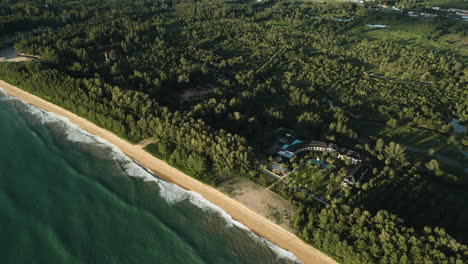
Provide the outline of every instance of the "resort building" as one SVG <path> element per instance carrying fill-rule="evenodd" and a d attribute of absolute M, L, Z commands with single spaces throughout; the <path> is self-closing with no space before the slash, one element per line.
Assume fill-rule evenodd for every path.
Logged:
<path fill-rule="evenodd" d="M 276 162 L 271 162 L 270 165 L 271 168 L 270 168 L 272 172 L 278 175 L 283 176 L 284 176 L 290 173 L 290 170 L 284 167 L 280 164 Z"/>
<path fill-rule="evenodd" d="M 276 157 L 268 164 L 268 169 L 279 177 L 287 175 L 292 172 L 288 165 L 294 156 L 303 157 L 301 154 L 309 152 L 326 152 L 331 154 L 337 158 L 346 161 L 353 165 L 348 171 L 346 176 L 340 186 L 347 188 L 353 188 L 358 181 L 362 178 L 363 174 L 361 175 L 360 179 L 356 179 L 355 177 L 362 166 L 362 158 L 360 154 L 354 151 L 344 148 L 339 148 L 336 144 L 319 141 L 313 141 L 305 142 L 296 138 L 294 131 L 283 129 L 275 131 L 279 135 L 271 153 L 276 153 Z M 328 169 L 329 165 L 318 157 L 314 158 L 311 158 L 306 162 L 315 166 L 320 166 L 324 169 Z"/>
<path fill-rule="evenodd" d="M 281 148 L 277 153 L 279 155 L 284 157 L 288 159 L 292 158 L 294 156 L 304 152 L 326 152 L 335 154 L 340 159 L 345 160 L 349 160 L 353 164 L 357 164 L 361 162 L 359 153 L 346 149 L 342 148 L 338 148 L 335 144 L 328 144 L 328 146 L 325 142 L 315 141 L 310 141 L 308 144 L 300 140 L 295 140 L 288 144 L 284 144 Z"/>

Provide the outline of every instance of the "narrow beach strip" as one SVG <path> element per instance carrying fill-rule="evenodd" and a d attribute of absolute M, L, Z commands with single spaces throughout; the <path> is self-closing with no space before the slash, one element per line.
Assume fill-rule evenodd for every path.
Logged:
<path fill-rule="evenodd" d="M 137 145 L 132 144 L 114 134 L 75 114 L 5 82 L 0 80 L 0 87 L 8 94 L 30 104 L 49 112 L 65 117 L 82 129 L 90 133 L 100 137 L 119 148 L 125 154 L 153 172 L 159 177 L 169 182 L 180 186 L 185 189 L 199 193 L 206 199 L 222 209 L 236 220 L 242 223 L 253 232 L 280 247 L 291 252 L 304 263 L 321 264 L 338 263 L 318 250 L 307 244 L 291 233 L 248 208 L 244 205 L 222 193 L 214 188 L 202 183 L 171 166 L 165 162 L 153 156 Z"/>

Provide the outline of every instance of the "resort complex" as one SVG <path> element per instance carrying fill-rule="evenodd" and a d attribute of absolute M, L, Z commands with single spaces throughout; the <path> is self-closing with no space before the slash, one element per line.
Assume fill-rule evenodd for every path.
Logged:
<path fill-rule="evenodd" d="M 0 226 L 5 227 L 3 255 L 11 262 L 68 263 L 173 263 L 380 264 L 468 264 L 468 95 L 468 4 L 467 0 L 340 0 L 334 1 L 238 0 L 0 0 L 0 127 L 5 139 L 0 142 L 0 198 L 5 217 L 0 217 Z M 86 230 L 72 236 L 68 223 L 76 230 Z M 74 133 L 75 124 L 87 132 Z M 160 236 L 174 236 L 173 244 Z M 250 235 L 239 223 L 257 233 Z"/>
<path fill-rule="evenodd" d="M 318 182 L 311 181 L 306 187 L 302 186 L 295 186 L 309 195 L 317 196 L 316 191 L 314 184 L 321 185 L 325 181 L 336 181 L 335 177 L 341 178 L 340 184 L 335 186 L 334 192 L 341 193 L 340 188 L 353 189 L 356 183 L 362 180 L 367 171 L 364 167 L 365 159 L 357 152 L 344 148 L 339 147 L 333 143 L 327 143 L 320 141 L 304 141 L 295 137 L 296 133 L 293 130 L 280 128 L 274 131 L 274 135 L 275 141 L 269 151 L 269 157 L 263 166 L 262 171 L 284 183 L 294 185 L 292 182 L 298 182 L 296 178 L 298 176 L 293 172 L 300 171 L 305 175 L 301 175 L 307 177 L 307 173 L 312 178 L 317 172 L 317 168 L 322 171 L 323 178 Z M 342 173 L 329 178 L 325 174 L 333 174 L 333 169 L 341 169 Z M 314 168 L 308 171 L 307 168 Z"/>

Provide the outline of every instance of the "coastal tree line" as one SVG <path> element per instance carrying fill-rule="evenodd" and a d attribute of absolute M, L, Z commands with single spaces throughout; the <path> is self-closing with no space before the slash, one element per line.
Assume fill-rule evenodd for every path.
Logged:
<path fill-rule="evenodd" d="M 291 128 L 307 139 L 321 139 L 360 151 L 371 159 L 366 181 L 331 207 L 323 208 L 285 186 L 277 185 L 275 190 L 295 203 L 299 209 L 293 219 L 295 229 L 303 239 L 345 263 L 413 263 L 431 260 L 435 263 L 464 263 L 467 259 L 466 247 L 468 232 L 464 224 L 467 220 L 464 208 L 467 198 L 457 186 L 466 186 L 465 178 L 442 171 L 436 161 L 418 163 L 408 158 L 402 145 L 373 140 L 371 145 L 362 145 L 359 134 L 351 128 L 350 118 L 358 118 L 385 123 L 395 127 L 405 124 L 448 134 L 452 128 L 446 122 L 454 117 L 466 123 L 468 104 L 466 87 L 468 72 L 457 50 L 436 50 L 421 46 L 413 46 L 387 39 L 362 39 L 359 34 L 368 16 L 390 19 L 396 15 L 379 13 L 369 6 L 349 3 L 300 3 L 265 1 L 127 1 L 64 1 L 0 1 L 0 36 L 44 26 L 52 29 L 14 44 L 19 51 L 40 56 L 40 61 L 22 64 L 0 64 L 0 78 L 72 111 L 134 143 L 150 137 L 154 140 L 147 150 L 200 180 L 215 185 L 236 174 L 259 182 L 263 179 L 255 171 L 255 158 L 271 145 L 271 132 L 281 126 Z M 433 27 L 453 27 L 451 34 L 464 34 L 453 20 L 434 20 Z M 184 94 L 193 91 L 209 91 L 200 98 L 184 99 Z"/>
<path fill-rule="evenodd" d="M 154 138 L 164 151 L 159 152 L 180 163 L 188 159 L 204 160 L 205 168 L 198 176 L 202 180 L 214 184 L 219 183 L 220 178 L 212 175 L 221 175 L 227 173 L 237 173 L 249 176 L 253 170 L 253 158 L 252 150 L 246 144 L 245 139 L 222 130 L 215 131 L 201 120 L 188 117 L 177 112 L 171 112 L 166 108 L 160 106 L 146 95 L 139 92 L 124 90 L 101 82 L 97 79 L 78 79 L 63 75 L 55 70 L 48 69 L 37 63 L 23 64 L 0 64 L 0 78 L 48 100 L 58 105 L 70 110 L 127 139 L 134 142 L 150 137 Z"/>

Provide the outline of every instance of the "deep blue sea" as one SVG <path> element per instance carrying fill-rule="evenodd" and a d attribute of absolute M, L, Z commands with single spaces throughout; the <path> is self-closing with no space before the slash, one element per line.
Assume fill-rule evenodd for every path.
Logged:
<path fill-rule="evenodd" d="M 195 193 L 186 191 L 177 186 L 158 180 L 127 157 L 119 150 L 106 142 L 81 130 L 63 118 L 43 111 L 8 96 L 0 89 L 0 263 L 126 263 L 292 263 L 293 255 L 256 236 L 224 212 Z"/>

